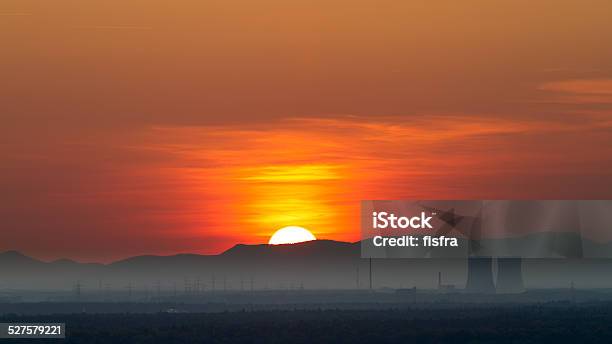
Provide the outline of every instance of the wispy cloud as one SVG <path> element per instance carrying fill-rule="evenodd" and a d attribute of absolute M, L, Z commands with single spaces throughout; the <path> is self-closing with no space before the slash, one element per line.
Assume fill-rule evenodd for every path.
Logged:
<path fill-rule="evenodd" d="M 612 104 L 612 79 L 578 79 L 564 80 L 544 83 L 537 88 L 541 91 L 552 93 L 550 101 L 558 103 L 575 104 Z"/>
<path fill-rule="evenodd" d="M 151 30 L 154 28 L 151 26 L 129 25 L 92 25 L 90 26 L 75 26 L 75 28 L 83 29 L 98 30 Z"/>
<path fill-rule="evenodd" d="M 32 16 L 33 14 L 34 13 L 24 12 L 0 12 L 0 16 Z"/>
<path fill-rule="evenodd" d="M 142 137 L 141 145 L 133 145 L 130 149 L 153 151 L 173 157 L 172 167 L 175 177 L 192 184 L 191 190 L 206 190 L 200 198 L 228 199 L 207 204 L 207 209 L 220 217 L 208 216 L 209 229 L 230 227 L 245 228 L 245 237 L 257 238 L 267 235 L 270 229 L 290 224 L 306 225 L 317 233 L 340 239 L 355 240 L 357 199 L 398 199 L 416 197 L 450 197 L 488 192 L 482 186 L 462 187 L 454 186 L 459 179 L 477 185 L 481 179 L 503 179 L 506 184 L 519 183 L 527 176 L 550 176 L 562 173 L 594 173 L 599 160 L 598 154 L 585 153 L 577 154 L 585 143 L 579 142 L 610 123 L 593 114 L 580 122 L 553 122 L 535 119 L 523 120 L 477 116 L 423 116 L 411 119 L 391 116 L 369 117 L 341 116 L 333 118 L 291 118 L 250 128 L 236 125 L 204 126 L 155 127 Z M 570 137 L 577 137 L 575 147 L 558 148 Z M 242 215 L 229 223 L 227 212 Z M 149 169 L 166 168 L 163 164 Z"/>
<path fill-rule="evenodd" d="M 566 93 L 579 94 L 609 95 L 612 95 L 612 79 L 575 79 L 573 80 L 567 80 L 545 83 L 539 87 L 540 90 L 560 92 Z"/>

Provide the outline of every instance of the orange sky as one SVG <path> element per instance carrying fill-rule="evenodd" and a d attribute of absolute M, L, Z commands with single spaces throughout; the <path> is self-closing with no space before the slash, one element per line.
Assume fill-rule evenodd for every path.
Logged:
<path fill-rule="evenodd" d="M 612 45 L 606 43 L 612 32 L 610 1 L 501 1 L 436 2 L 380 1 L 129 1 L 49 1 L 7 0 L 0 3 L 0 78 L 0 176 L 0 250 L 16 249 L 38 257 L 105 261 L 138 254 L 217 253 L 237 243 L 262 243 L 278 228 L 294 224 L 310 228 L 319 238 L 358 241 L 359 199 L 533 198 L 611 198 L 612 189 Z"/>

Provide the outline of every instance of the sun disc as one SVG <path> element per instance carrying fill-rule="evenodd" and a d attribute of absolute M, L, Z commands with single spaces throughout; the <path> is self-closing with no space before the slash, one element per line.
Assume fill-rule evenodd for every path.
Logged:
<path fill-rule="evenodd" d="M 309 241 L 316 240 L 316 237 L 308 230 L 302 227 L 296 226 L 288 226 L 280 229 L 275 232 L 270 239 L 268 245 L 292 244 Z"/>

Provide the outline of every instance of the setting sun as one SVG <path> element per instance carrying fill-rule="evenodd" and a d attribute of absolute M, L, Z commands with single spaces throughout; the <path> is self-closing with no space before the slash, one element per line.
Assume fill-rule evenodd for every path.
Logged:
<path fill-rule="evenodd" d="M 316 237 L 308 230 L 302 227 L 296 226 L 287 226 L 276 231 L 272 236 L 269 241 L 268 245 L 292 244 L 309 241 L 316 240 Z"/>

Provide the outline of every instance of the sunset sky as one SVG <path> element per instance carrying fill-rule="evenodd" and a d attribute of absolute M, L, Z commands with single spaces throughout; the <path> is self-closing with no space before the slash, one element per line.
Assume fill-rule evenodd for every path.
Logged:
<path fill-rule="evenodd" d="M 131 0 L 52 1 L 4 0 L 0 4 L 0 250 L 15 250 L 44 259 L 68 258 L 104 262 L 139 254 L 218 253 L 238 243 L 265 243 L 276 229 L 292 224 L 308 228 L 319 238 L 349 241 L 359 240 L 359 201 L 363 199 L 606 199 L 612 198 L 612 1 L 454 1 L 225 0 L 179 1 Z"/>

